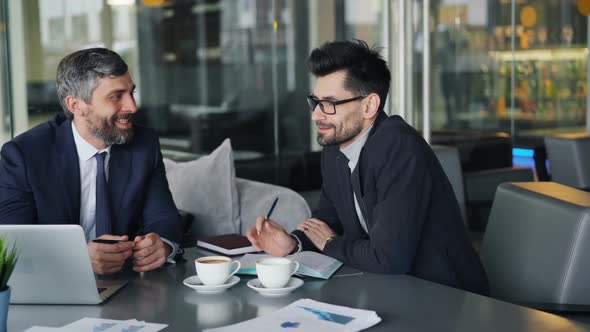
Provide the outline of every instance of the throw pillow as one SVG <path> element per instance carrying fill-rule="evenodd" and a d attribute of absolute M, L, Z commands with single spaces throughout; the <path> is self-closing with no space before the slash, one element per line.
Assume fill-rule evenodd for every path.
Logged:
<path fill-rule="evenodd" d="M 190 212 L 194 217 L 192 225 L 192 238 L 194 242 L 186 245 L 196 245 L 196 239 L 201 237 L 239 232 L 240 214 L 237 187 L 236 188 L 234 161 L 230 140 L 226 139 L 223 143 L 210 154 L 189 162 L 175 162 L 168 159 L 164 159 L 167 177 L 174 201 L 178 209 Z"/>

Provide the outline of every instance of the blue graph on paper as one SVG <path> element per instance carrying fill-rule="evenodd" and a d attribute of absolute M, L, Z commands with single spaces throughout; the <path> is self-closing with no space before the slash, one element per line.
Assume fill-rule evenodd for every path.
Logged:
<path fill-rule="evenodd" d="M 337 323 L 343 325 L 345 325 L 355 319 L 354 317 L 346 316 L 328 312 L 326 311 L 312 308 L 300 306 L 300 308 L 304 309 L 304 310 L 312 313 L 317 316 L 318 319 L 331 322 Z"/>
<path fill-rule="evenodd" d="M 301 323 L 295 322 L 285 322 L 281 324 L 282 329 L 283 328 L 298 328 L 300 324 Z"/>

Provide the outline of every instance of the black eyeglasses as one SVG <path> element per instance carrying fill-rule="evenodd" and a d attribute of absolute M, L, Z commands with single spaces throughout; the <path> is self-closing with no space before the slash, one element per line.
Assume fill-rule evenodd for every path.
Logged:
<path fill-rule="evenodd" d="M 364 95 L 355 97 L 348 99 L 337 101 L 324 100 L 318 99 L 311 95 L 307 97 L 307 102 L 311 112 L 315 112 L 314 111 L 318 105 L 320 109 L 323 113 L 328 115 L 332 115 L 336 113 L 336 105 L 338 105 L 350 102 L 359 100 L 368 97 Z"/>

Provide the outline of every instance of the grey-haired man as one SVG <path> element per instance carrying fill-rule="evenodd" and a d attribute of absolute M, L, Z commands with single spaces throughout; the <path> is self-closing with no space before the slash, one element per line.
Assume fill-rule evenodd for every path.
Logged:
<path fill-rule="evenodd" d="M 141 272 L 156 269 L 177 253 L 181 234 L 179 217 L 168 187 L 157 135 L 154 131 L 134 124 L 133 117 L 137 110 L 134 97 L 135 85 L 122 58 L 115 52 L 102 48 L 95 48 L 78 51 L 68 55 L 59 63 L 57 74 L 57 92 L 64 113 L 16 137 L 2 147 L 0 165 L 0 224 L 80 224 L 84 230 L 94 271 L 99 274 L 110 274 L 120 271 L 127 258 L 132 258 L 135 271 Z M 117 243 L 96 243 L 95 238 L 103 240 L 116 240 Z"/>

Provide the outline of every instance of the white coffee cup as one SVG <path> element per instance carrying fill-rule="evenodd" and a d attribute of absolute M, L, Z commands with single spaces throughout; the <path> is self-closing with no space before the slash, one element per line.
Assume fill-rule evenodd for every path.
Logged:
<path fill-rule="evenodd" d="M 209 286 L 222 285 L 233 275 L 240 269 L 241 265 L 239 261 L 232 261 L 229 257 L 219 256 L 209 256 L 196 259 L 195 262 L 196 270 L 200 280 L 205 285 Z M 235 265 L 235 268 L 231 268 Z"/>
<path fill-rule="evenodd" d="M 261 259 L 256 262 L 256 269 L 259 280 L 265 288 L 282 288 L 286 286 L 289 281 L 291 276 L 299 269 L 299 263 L 286 258 L 275 257 L 271 258 L 267 258 Z"/>

